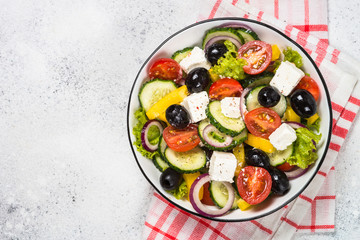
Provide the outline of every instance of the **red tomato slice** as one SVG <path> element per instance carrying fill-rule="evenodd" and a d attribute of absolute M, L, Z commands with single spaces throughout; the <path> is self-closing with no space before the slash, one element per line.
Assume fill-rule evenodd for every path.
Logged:
<path fill-rule="evenodd" d="M 154 62 L 150 68 L 149 73 L 150 80 L 151 79 L 155 79 L 155 78 L 167 80 L 172 80 L 176 82 L 177 83 L 181 81 L 183 73 L 181 68 L 180 66 L 175 60 L 167 58 L 161 58 Z"/>
<path fill-rule="evenodd" d="M 264 71 L 269 65 L 271 61 L 272 56 L 272 52 L 271 45 L 267 43 L 262 41 L 256 40 L 257 41 L 252 41 L 248 42 L 241 46 L 242 47 L 238 50 L 238 54 L 239 58 L 244 58 L 247 62 L 249 64 L 243 67 L 244 72 L 251 75 L 255 75 L 260 73 Z"/>
<path fill-rule="evenodd" d="M 276 167 L 278 169 L 284 172 L 290 171 L 296 166 L 294 165 L 290 165 L 290 164 L 286 162 Z"/>
<path fill-rule="evenodd" d="M 318 85 L 315 80 L 314 80 L 309 76 L 304 76 L 300 81 L 296 87 L 295 89 L 304 89 L 310 92 L 316 101 L 317 101 L 320 95 L 320 90 Z"/>
<path fill-rule="evenodd" d="M 258 108 L 253 110 L 249 112 L 245 115 L 245 122 L 246 126 L 250 132 L 251 133 L 256 136 L 264 138 L 268 138 L 272 132 L 276 130 L 281 124 L 281 120 L 280 116 L 273 110 L 268 108 L 261 107 L 263 108 Z"/>
<path fill-rule="evenodd" d="M 206 205 L 215 206 L 215 205 L 210 195 L 210 193 L 209 189 L 210 183 L 208 182 L 203 185 L 203 198 L 201 200 L 202 203 Z"/>
<path fill-rule="evenodd" d="M 165 141 L 169 147 L 175 151 L 180 152 L 185 152 L 190 150 L 194 148 L 200 143 L 200 139 L 198 133 L 197 126 L 193 124 L 190 124 L 190 125 L 183 129 L 177 129 L 171 126 L 166 127 L 163 132 L 163 136 Z"/>
<path fill-rule="evenodd" d="M 241 170 L 239 175 L 237 179 L 237 187 L 240 195 L 248 204 L 254 205 L 260 203 L 266 199 L 270 193 L 272 185 L 272 181 L 271 176 L 268 171 L 261 167 L 247 166 Z"/>
<path fill-rule="evenodd" d="M 243 90 L 242 86 L 241 85 L 237 80 L 230 78 L 224 78 L 217 81 L 212 84 L 209 90 L 209 98 L 215 100 L 221 100 L 226 97 L 240 97 Z"/>

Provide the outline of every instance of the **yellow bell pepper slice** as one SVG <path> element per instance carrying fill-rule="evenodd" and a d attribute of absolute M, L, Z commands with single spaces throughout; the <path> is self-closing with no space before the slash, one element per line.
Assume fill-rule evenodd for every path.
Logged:
<path fill-rule="evenodd" d="M 248 208 L 252 206 L 253 205 L 251 205 L 241 198 L 237 201 L 237 204 L 240 209 L 240 210 L 244 211 L 248 209 Z"/>
<path fill-rule="evenodd" d="M 251 146 L 262 150 L 267 153 L 272 153 L 276 150 L 275 149 L 272 144 L 271 144 L 269 140 L 259 137 L 256 136 L 249 133 L 248 134 L 247 140 L 245 140 L 245 144 L 246 143 Z"/>
<path fill-rule="evenodd" d="M 307 118 L 307 123 L 308 125 L 312 125 L 319 117 L 319 116 L 316 112 L 314 115 L 309 118 Z"/>
<path fill-rule="evenodd" d="M 220 76 L 214 72 L 213 68 L 210 68 L 208 72 L 209 72 L 210 78 L 212 82 L 214 82 L 220 79 Z"/>
<path fill-rule="evenodd" d="M 300 116 L 298 116 L 290 106 L 288 106 L 285 112 L 285 117 L 286 121 L 290 121 L 299 122 L 300 124 L 301 120 Z"/>
<path fill-rule="evenodd" d="M 241 144 L 237 146 L 233 149 L 233 154 L 234 154 L 237 160 L 237 164 L 235 172 L 235 173 L 236 178 L 239 174 L 242 168 L 244 168 L 246 163 L 245 160 L 245 155 L 244 146 L 245 145 Z"/>
<path fill-rule="evenodd" d="M 272 50 L 272 57 L 271 61 L 275 61 L 275 60 L 279 59 L 281 53 L 279 47 L 277 45 L 273 45 L 271 46 Z"/>
<path fill-rule="evenodd" d="M 201 175 L 200 172 L 194 172 L 196 173 L 183 174 L 183 177 L 187 185 L 188 191 L 189 194 L 191 187 L 193 183 L 197 178 L 198 177 Z M 203 188 L 202 186 L 199 192 L 199 199 L 201 200 L 203 197 Z M 188 193 L 187 199 L 189 200 L 189 195 Z"/>
<path fill-rule="evenodd" d="M 153 105 L 146 113 L 146 114 L 149 119 L 150 120 L 161 117 L 164 118 L 166 109 L 171 105 L 181 103 L 185 97 L 189 95 L 186 85 L 180 87 L 169 93 Z"/>

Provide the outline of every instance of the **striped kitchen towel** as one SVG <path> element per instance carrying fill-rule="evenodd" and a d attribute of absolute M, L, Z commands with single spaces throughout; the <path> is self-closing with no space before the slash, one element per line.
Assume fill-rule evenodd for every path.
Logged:
<path fill-rule="evenodd" d="M 360 72 L 356 66 L 360 66 L 359 62 L 335 49 L 328 44 L 327 10 L 327 0 L 321 0 L 316 1 L 302 0 L 203 0 L 198 21 L 211 18 L 228 17 L 238 17 L 249 18 L 269 24 L 277 28 L 300 44 L 312 57 L 321 71 L 327 83 L 331 97 L 333 113 L 333 128 L 330 148 L 320 170 L 311 183 L 299 197 L 283 208 L 268 216 L 252 221 L 237 223 L 228 223 L 212 221 L 195 216 L 175 207 L 157 193 L 154 194 L 146 220 L 143 235 L 145 239 L 291 239 L 296 233 L 313 232 L 329 232 L 334 231 L 335 225 L 334 221 L 335 209 L 335 172 L 334 164 L 342 145 L 360 107 L 360 86 L 355 84 L 360 77 Z"/>

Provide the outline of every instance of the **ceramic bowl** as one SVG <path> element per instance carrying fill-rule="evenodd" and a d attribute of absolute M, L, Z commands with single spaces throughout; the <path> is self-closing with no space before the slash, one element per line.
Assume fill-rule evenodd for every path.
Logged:
<path fill-rule="evenodd" d="M 281 50 L 288 46 L 297 51 L 301 54 L 303 58 L 304 68 L 318 84 L 320 88 L 320 98 L 318 102 L 318 112 L 321 118 L 321 124 L 320 131 L 322 134 L 322 139 L 318 149 L 318 160 L 309 169 L 305 174 L 300 177 L 290 181 L 291 188 L 289 192 L 283 196 L 272 196 L 260 204 L 251 208 L 247 211 L 235 210 L 228 213 L 220 217 L 214 218 L 204 217 L 212 220 L 231 222 L 248 221 L 268 215 L 280 209 L 299 196 L 310 183 L 323 162 L 329 145 L 330 139 L 332 122 L 331 105 L 328 91 L 324 79 L 316 65 L 309 55 L 301 46 L 284 34 L 272 26 L 259 22 L 247 19 L 237 18 L 222 18 L 204 21 L 191 25 L 177 32 L 162 42 L 148 58 L 140 69 L 134 81 L 129 98 L 127 117 L 127 122 L 129 141 L 134 155 L 134 159 L 137 163 L 144 176 L 155 189 L 162 196 L 174 205 L 192 214 L 203 217 L 195 211 L 190 202 L 186 200 L 178 200 L 162 189 L 159 182 L 160 172 L 154 165 L 152 161 L 144 157 L 136 150 L 132 144 L 135 140 L 131 130 L 135 124 L 134 113 L 139 107 L 138 92 L 144 82 L 148 80 L 148 71 L 150 66 L 156 59 L 164 57 L 168 58 L 177 50 L 190 46 L 201 46 L 205 31 L 225 23 L 234 22 L 245 24 L 252 28 L 258 35 L 261 40 L 273 44 L 277 44 Z"/>

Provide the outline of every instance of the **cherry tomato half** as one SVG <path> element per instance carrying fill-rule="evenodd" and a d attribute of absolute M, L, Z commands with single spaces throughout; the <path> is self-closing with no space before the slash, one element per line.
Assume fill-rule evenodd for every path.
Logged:
<path fill-rule="evenodd" d="M 194 148 L 200 143 L 200 139 L 198 133 L 197 126 L 193 124 L 190 124 L 190 125 L 183 129 L 177 129 L 171 126 L 166 127 L 163 132 L 163 137 L 168 146 L 169 147 L 173 150 L 179 152 L 185 152 L 190 150 Z"/>
<path fill-rule="evenodd" d="M 226 97 L 240 97 L 243 90 L 242 86 L 241 85 L 237 80 L 230 78 L 224 78 L 215 82 L 210 86 L 209 93 L 209 98 L 215 100 L 221 100 Z"/>
<path fill-rule="evenodd" d="M 183 73 L 181 68 L 180 66 L 175 60 L 167 58 L 160 58 L 152 64 L 149 71 L 149 75 L 150 79 L 155 79 L 155 78 L 167 80 L 172 80 L 177 83 L 181 81 Z"/>
<path fill-rule="evenodd" d="M 237 179 L 237 187 L 240 195 L 248 204 L 254 205 L 260 203 L 266 199 L 270 193 L 272 185 L 272 181 L 271 176 L 268 171 L 261 167 L 247 166 L 241 170 L 239 175 Z"/>
<path fill-rule="evenodd" d="M 320 95 L 320 90 L 318 84 L 309 76 L 304 76 L 300 81 L 296 87 L 295 89 L 304 89 L 310 92 L 316 101 L 317 101 Z"/>
<path fill-rule="evenodd" d="M 251 133 L 256 136 L 264 138 L 268 138 L 272 132 L 276 130 L 281 124 L 281 120 L 280 116 L 273 110 L 268 108 L 261 107 L 263 108 L 258 108 L 253 110 L 249 112 L 245 115 L 245 122 L 246 126 L 250 132 Z"/>
<path fill-rule="evenodd" d="M 271 45 L 267 43 L 262 41 L 256 40 L 257 41 L 252 41 L 248 42 L 241 46 L 239 50 L 238 49 L 238 54 L 239 58 L 244 58 L 247 62 L 249 64 L 243 67 L 244 72 L 251 75 L 255 75 L 260 73 L 264 71 L 269 65 L 271 61 L 272 56 L 272 52 Z"/>
<path fill-rule="evenodd" d="M 206 205 L 212 206 L 216 206 L 215 205 L 210 195 L 210 193 L 209 189 L 210 183 L 208 182 L 204 184 L 203 187 L 204 191 L 203 189 L 203 198 L 201 200 L 202 203 Z"/>
<path fill-rule="evenodd" d="M 287 172 L 292 170 L 295 166 L 296 165 L 290 165 L 290 164 L 286 162 L 278 166 L 276 166 L 276 168 L 284 172 Z"/>

